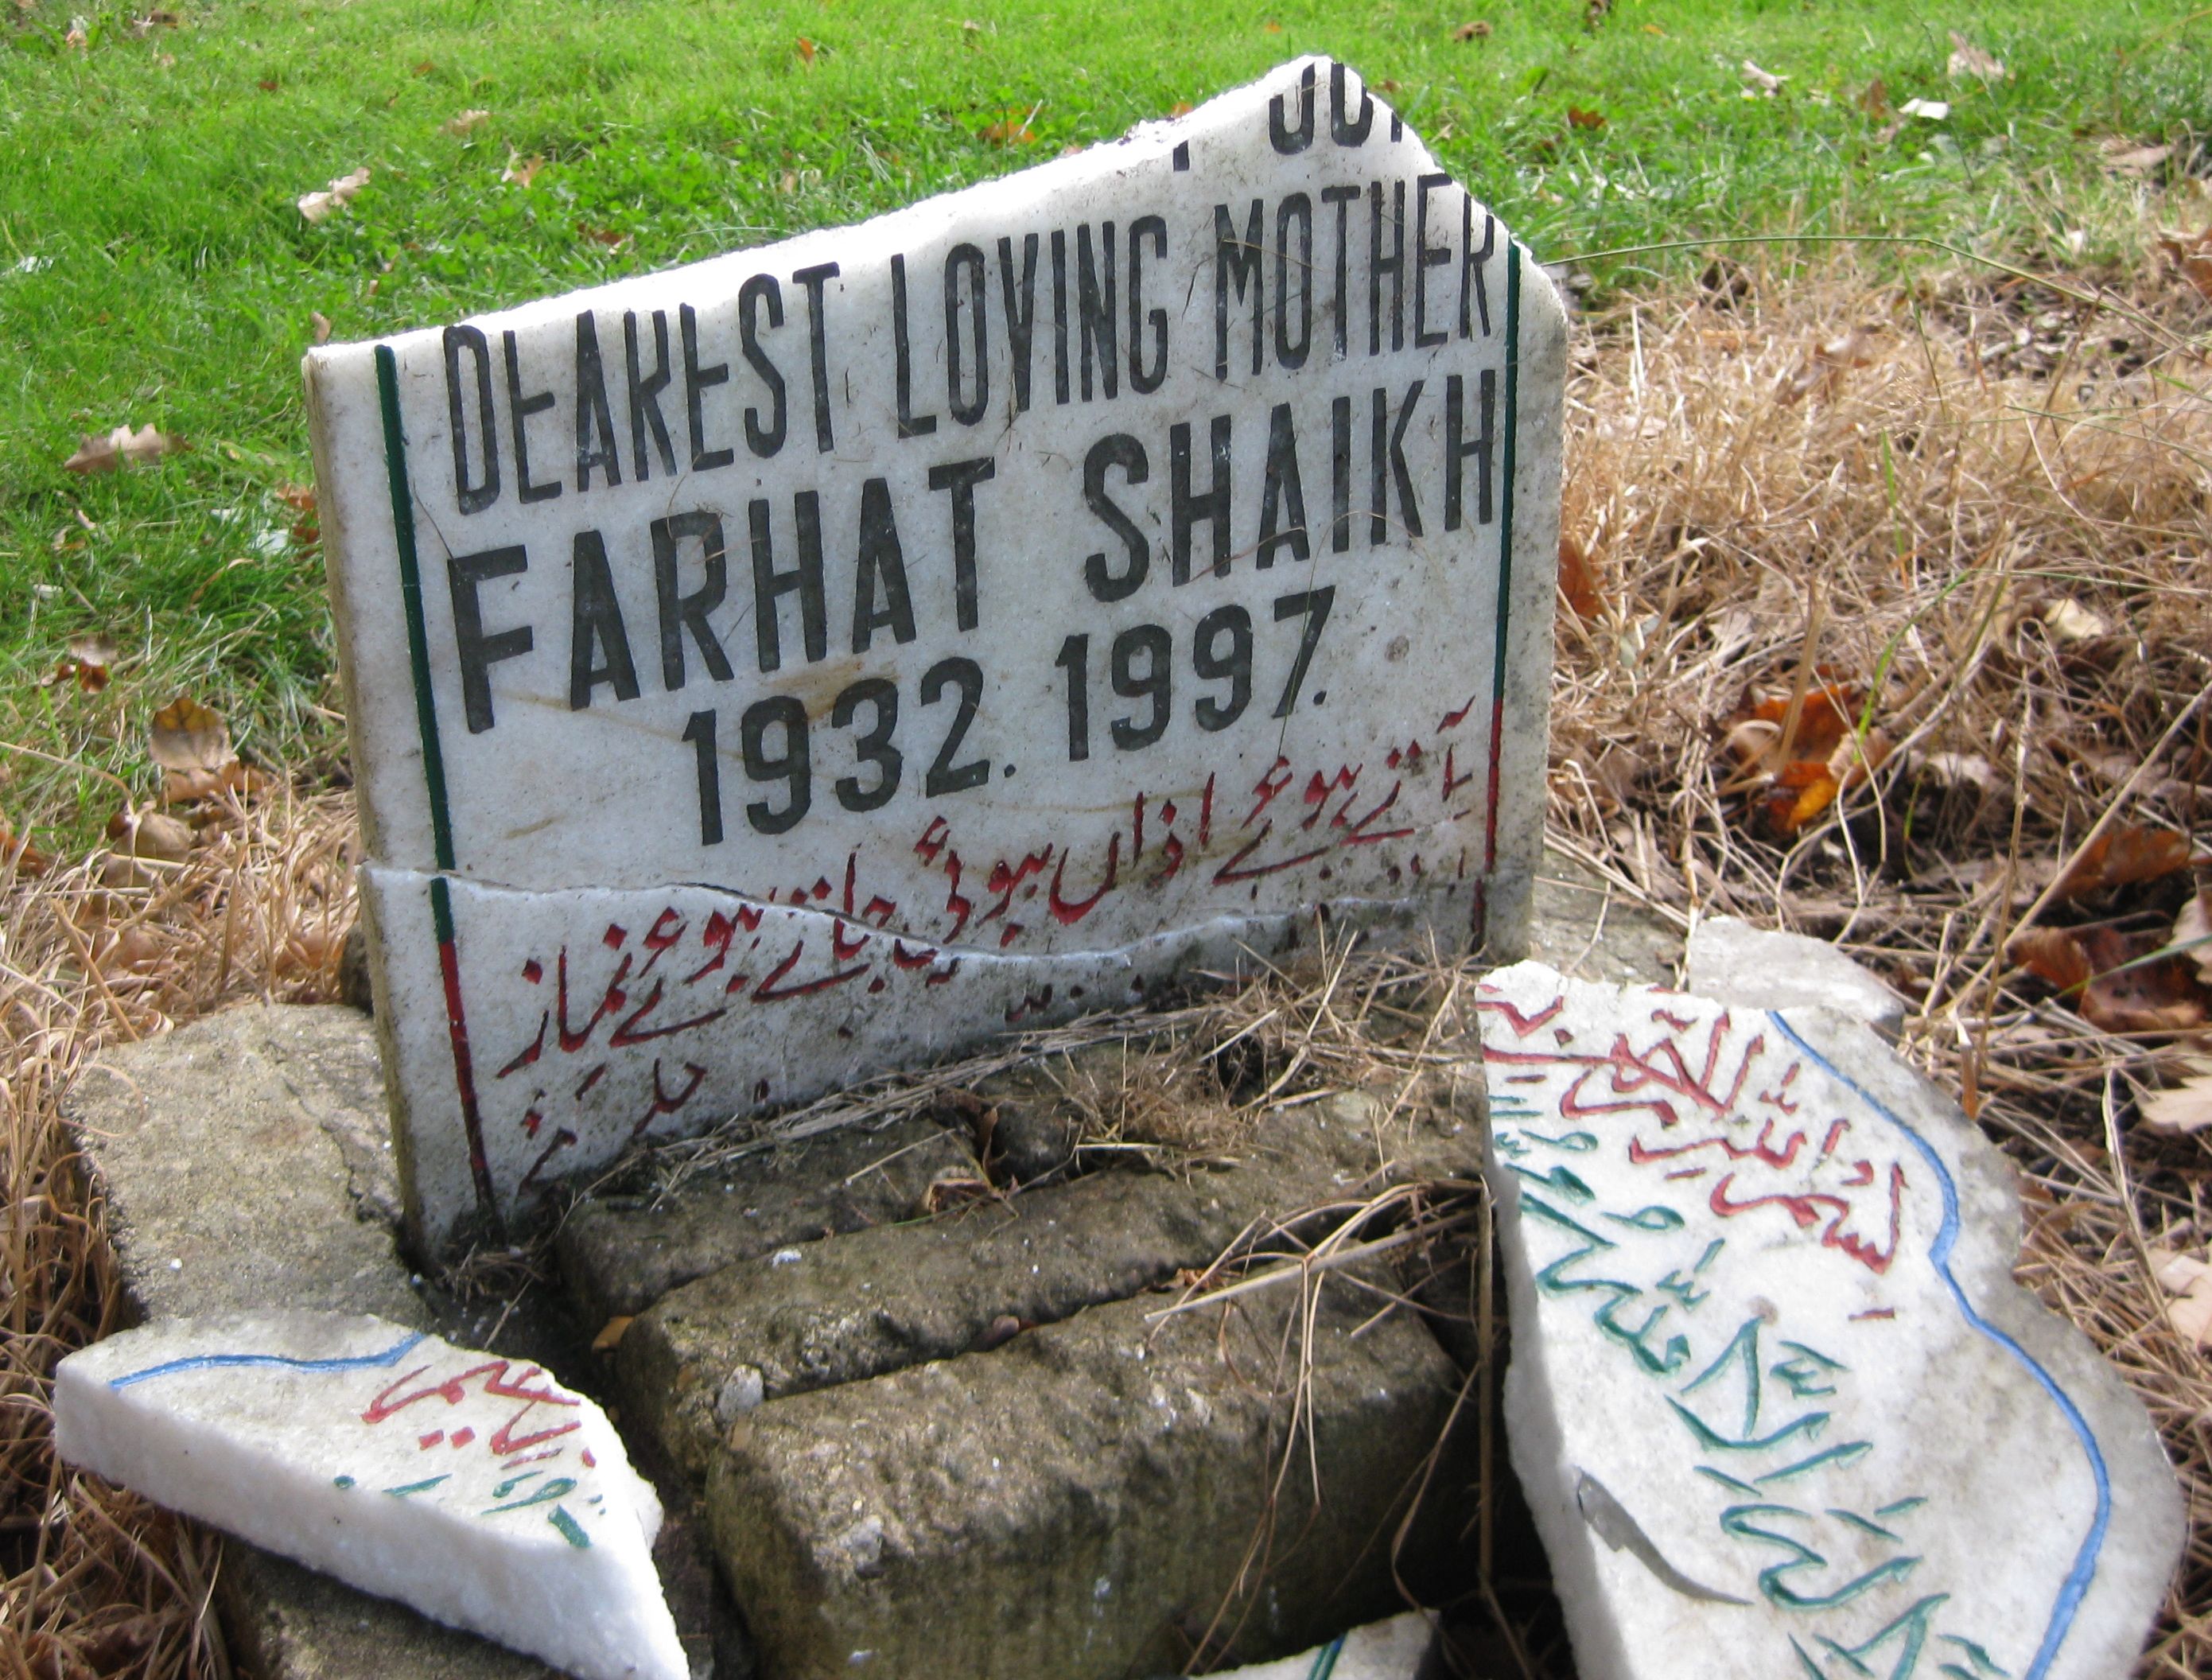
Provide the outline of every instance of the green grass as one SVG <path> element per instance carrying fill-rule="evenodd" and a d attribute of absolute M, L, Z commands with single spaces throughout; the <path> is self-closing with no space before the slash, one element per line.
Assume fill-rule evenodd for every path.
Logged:
<path fill-rule="evenodd" d="M 131 9 L 10 0 L 0 21 L 0 739 L 153 783 L 140 743 L 151 709 L 183 690 L 227 710 L 248 750 L 298 770 L 337 767 L 337 694 L 318 557 L 289 545 L 276 489 L 309 476 L 297 367 L 319 311 L 343 338 L 373 336 L 857 218 L 1116 133 L 1312 50 L 1343 57 L 1380 85 L 1451 166 L 1547 257 L 1669 240 L 1784 233 L 1928 234 L 2031 263 L 2124 261 L 2137 237 L 2124 189 L 2101 178 L 2094 143 L 2105 134 L 2183 143 L 2212 131 L 2208 27 L 2185 4 L 2023 0 L 1939 11 L 1895 0 L 1621 0 L 1594 21 L 1577 0 L 1187 4 L 824 0 L 796 5 L 690 0 L 175 0 L 179 22 L 134 31 Z M 81 841 L 113 806 L 109 785 L 0 751 L 0 806 Z M 82 481 L 61 471 L 79 435 L 129 420 L 184 435 L 195 447 L 156 466 Z M 125 644 L 125 661 L 106 695 L 38 684 L 75 634 L 94 630 Z M 1952 117 L 1887 137 L 1858 100 L 1877 77 L 1892 102 L 1948 98 Z M 310 226 L 295 199 L 362 164 L 374 175 L 348 210 Z M 2001 84 L 1946 81 L 1953 27 L 2010 66 Z M 1693 272 L 1686 253 L 1594 264 L 1601 286 Z M 1790 78 L 1778 98 L 1745 98 L 1744 58 Z M 548 160 L 527 190 L 500 180 L 511 154 Z M 983 129 L 1029 116 L 1032 143 L 991 144 Z M 464 137 L 441 126 L 471 107 L 493 114 Z M 1601 128 L 1571 127 L 1570 106 L 1604 115 Z M 1455 27 L 1480 16 L 1492 33 L 1462 42 Z"/>

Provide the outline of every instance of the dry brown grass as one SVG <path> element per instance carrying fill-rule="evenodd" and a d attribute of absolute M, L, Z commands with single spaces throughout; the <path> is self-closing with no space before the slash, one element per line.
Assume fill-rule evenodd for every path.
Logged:
<path fill-rule="evenodd" d="M 2212 792 L 2212 610 L 2207 490 L 2212 426 L 2200 325 L 2185 293 L 2109 306 L 1971 278 L 1877 291 L 1841 270 L 1785 288 L 1755 271 L 1693 301 L 1639 301 L 1589 324 L 1574 380 L 1566 529 L 1593 551 L 1598 600 L 1586 619 L 1563 612 L 1553 747 L 1553 833 L 1618 884 L 1678 918 L 1721 910 L 1838 939 L 1917 1001 L 1906 1050 L 1966 1100 L 2022 1166 L 2031 1217 L 2022 1277 L 2088 1330 L 2150 1404 L 2191 1491 L 2193 1547 L 2142 1672 L 2212 1680 L 2212 1367 L 2172 1330 L 2146 1250 L 2200 1250 L 2212 1233 L 2204 1146 L 2133 1129 L 2133 1105 L 2176 1054 L 2171 1039 L 2102 1034 L 2004 964 L 2003 945 L 2098 819 L 2197 831 Z M 104 870 L 99 861 L 0 883 L 0 1133 L 8 1214 L 0 1382 L 0 1676 L 223 1675 L 228 1664 L 207 1604 L 219 1555 L 190 1529 L 56 1468 L 49 1446 L 46 1385 L 58 1355 L 112 1326 L 120 1308 L 94 1203 L 72 1171 L 58 1099 L 89 1051 L 247 996 L 327 997 L 350 904 L 345 800 L 278 797 L 211 824 L 185 864 Z M 1322 953 L 1310 966 L 1141 1026 L 1182 1045 L 1161 1067 L 1093 1091 L 1099 1127 L 1140 1144 L 1170 1137 L 1155 1111 L 1205 1064 L 1207 1127 L 1175 1141 L 1213 1147 L 1242 1105 L 1360 1085 L 1413 1099 L 1451 1037 L 1458 972 Z M 1761 788 L 1725 743 L 1747 691 L 1786 696 L 1820 674 L 1861 689 L 1890 750 L 1833 810 L 1790 837 L 1762 836 L 1746 812 Z M 779 1119 L 780 1136 L 930 1107 L 988 1071 L 1117 1031 L 1094 1022 L 923 1075 L 875 1081 Z M 706 1169 L 745 1140 L 721 1137 L 660 1152 L 668 1178 Z"/>
<path fill-rule="evenodd" d="M 1593 552 L 1599 605 L 1586 618 L 1563 610 L 1553 745 L 1553 831 L 1621 885 L 1678 917 L 1722 911 L 1836 939 L 1915 1001 L 1905 1052 L 1955 1091 L 2021 1166 L 2031 1216 L 2021 1277 L 2088 1331 L 2150 1405 L 2189 1490 L 2193 1543 L 2142 1673 L 2212 1676 L 2212 1361 L 2171 1326 L 2147 1251 L 2201 1249 L 2212 1232 L 2205 1144 L 2133 1126 L 2135 1100 L 2175 1072 L 2187 1044 L 2171 1035 L 2102 1032 L 2004 960 L 2008 936 L 2053 900 L 2051 886 L 2100 819 L 2206 838 L 2212 786 L 2212 403 L 2201 299 L 2179 285 L 2102 304 L 1972 275 L 1874 292 L 1842 271 L 1784 289 L 1755 274 L 1689 301 L 1638 301 L 1593 323 L 1573 380 L 1565 530 Z M 1763 834 L 1751 811 L 1763 788 L 1727 744 L 1747 695 L 1801 694 L 1814 673 L 1863 693 L 1875 767 L 1829 812 L 1794 835 Z M 2174 906 L 2137 891 L 2088 907 L 2155 928 Z"/>
<path fill-rule="evenodd" d="M 99 1044 L 147 1037 L 178 1021 L 246 998 L 311 1001 L 333 995 L 342 933 L 352 918 L 350 802 L 331 795 L 205 812 L 188 859 L 174 865 L 98 857 L 36 879 L 0 880 L 0 1192 L 5 1192 L 5 1268 L 0 1287 L 7 1334 L 0 1342 L 0 1675 L 64 1680 L 114 1675 L 227 1677 L 231 1668 L 210 1602 L 221 1551 L 200 1530 L 58 1464 L 51 1450 L 50 1382 L 59 1357 L 116 1326 L 125 1308 L 101 1229 L 102 1208 L 77 1170 L 58 1110 L 67 1085 Z"/>

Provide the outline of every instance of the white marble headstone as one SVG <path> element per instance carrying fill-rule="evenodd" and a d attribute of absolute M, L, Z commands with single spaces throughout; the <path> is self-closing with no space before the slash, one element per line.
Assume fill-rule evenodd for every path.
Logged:
<path fill-rule="evenodd" d="M 171 1320 L 113 1336 L 61 1361 L 55 1382 L 56 1446 L 64 1459 L 376 1594 L 400 1599 L 437 1620 L 491 1637 L 587 1680 L 684 1680 L 690 1671 L 649 1555 L 663 1515 L 653 1490 L 631 1468 L 611 1423 L 597 1406 L 530 1365 L 469 1350 L 368 1316 L 278 1312 Z"/>
<path fill-rule="evenodd" d="M 1580 1673 L 1591 1680 L 2101 1680 L 2131 1671 L 2185 1539 L 2181 1494 L 2144 1408 L 2082 1336 L 2011 1281 L 2021 1217 L 2009 1166 L 1964 1116 L 1861 1024 L 1820 1009 L 1759 1010 L 1653 989 L 1590 984 L 1528 962 L 1492 974 L 1479 995 L 1513 1349 L 1504 1393 L 1512 1459 L 1553 1564 Z"/>
<path fill-rule="evenodd" d="M 1133 1001 L 1175 970 L 1310 934 L 1314 905 L 1411 939 L 1520 947 L 1540 837 L 1565 359 L 1563 312 L 1542 271 L 1354 74 L 1309 58 L 1171 123 L 872 222 L 389 340 L 315 350 L 306 367 L 411 1219 L 433 1245 L 621 1150 L 1007 1029 Z"/>

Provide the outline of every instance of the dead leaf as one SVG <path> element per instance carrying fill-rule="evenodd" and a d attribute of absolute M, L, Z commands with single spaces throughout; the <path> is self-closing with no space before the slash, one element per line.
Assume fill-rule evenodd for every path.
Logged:
<path fill-rule="evenodd" d="M 435 66 L 434 62 L 427 59 L 417 63 L 412 67 L 414 74 L 419 76 L 427 76 L 435 73 Z"/>
<path fill-rule="evenodd" d="M 1987 83 L 2006 79 L 2007 70 L 2003 64 L 1987 52 L 1974 46 L 1956 30 L 1948 32 L 1952 48 L 1947 63 L 1947 76 L 1954 82 L 1975 77 Z"/>
<path fill-rule="evenodd" d="M 2161 252 L 2203 295 L 2212 299 L 2212 227 L 2195 234 L 2160 229 L 2156 240 Z"/>
<path fill-rule="evenodd" d="M 2118 175 L 2139 178 L 2148 175 L 2168 160 L 2175 149 L 2171 143 L 2136 145 L 2124 137 L 2108 137 L 2099 145 L 2103 166 L 2110 172 Z"/>
<path fill-rule="evenodd" d="M 1878 77 L 1869 82 L 1856 102 L 1860 110 L 1876 121 L 1887 120 L 1890 113 L 1887 90 L 1884 81 Z"/>
<path fill-rule="evenodd" d="M 1489 38 L 1492 33 L 1492 25 L 1486 21 L 1478 20 L 1464 23 L 1453 30 L 1453 38 L 1460 42 Z"/>
<path fill-rule="evenodd" d="M 580 238 L 613 248 L 618 247 L 628 242 L 630 236 L 616 230 L 595 227 L 587 223 L 579 222 L 576 228 Z"/>
<path fill-rule="evenodd" d="M 502 183 L 514 183 L 526 190 L 532 186 L 538 175 L 548 164 L 543 155 L 534 155 L 525 159 L 511 147 L 508 160 L 500 179 Z"/>
<path fill-rule="evenodd" d="M 332 180 L 325 190 L 305 194 L 297 202 L 297 210 L 309 223 L 319 223 L 328 218 L 334 211 L 347 205 L 371 179 L 371 171 L 367 166 Z"/>
<path fill-rule="evenodd" d="M 180 819 L 155 810 L 138 812 L 119 808 L 106 826 L 107 837 L 131 857 L 166 863 L 179 863 L 186 860 L 194 841 L 191 828 Z"/>
<path fill-rule="evenodd" d="M 1745 58 L 1741 64 L 1741 76 L 1747 85 L 1747 93 L 1754 96 L 1771 97 L 1780 91 L 1789 78 L 1787 75 L 1771 72 L 1762 68 L 1749 58 Z"/>
<path fill-rule="evenodd" d="M 1571 535 L 1562 532 L 1559 549 L 1559 593 L 1578 618 L 1588 624 L 1601 614 L 1602 600 L 1593 565 L 1583 545 Z"/>
<path fill-rule="evenodd" d="M 260 91 L 266 93 L 273 93 L 278 91 L 281 85 L 278 80 L 272 78 L 262 78 L 258 81 L 256 85 Z"/>
<path fill-rule="evenodd" d="M 2200 983 L 2212 987 L 2212 889 L 2204 889 L 2186 902 L 2177 916 L 2172 931 L 2171 944 L 2181 948 L 2180 954 L 2195 965 Z"/>
<path fill-rule="evenodd" d="M 811 40 L 803 36 L 797 39 L 796 46 L 797 54 L 803 64 L 811 66 L 815 60 L 817 51 L 817 44 Z"/>
<path fill-rule="evenodd" d="M 487 108 L 469 108 L 458 113 L 441 125 L 441 131 L 454 137 L 465 137 L 490 120 L 491 113 Z"/>
<path fill-rule="evenodd" d="M 235 760 L 230 734 L 224 717 L 189 697 L 180 696 L 155 714 L 149 730 L 149 755 L 158 766 L 179 772 L 215 771 Z"/>
<path fill-rule="evenodd" d="M 2069 596 L 2055 602 L 2042 614 L 2042 621 L 2059 642 L 2068 644 L 2099 639 L 2112 634 L 2112 626 L 2104 616 Z"/>
<path fill-rule="evenodd" d="M 94 965 L 110 980 L 125 974 L 143 974 L 162 960 L 165 953 L 159 936 L 140 923 L 131 922 L 121 927 L 94 947 Z"/>
<path fill-rule="evenodd" d="M 82 691 L 90 693 L 100 692 L 106 687 L 118 650 L 112 638 L 102 633 L 76 636 L 69 642 L 67 654 L 40 684 L 46 687 L 74 679 Z"/>
<path fill-rule="evenodd" d="M 333 331 L 332 324 L 328 317 L 319 312 L 311 312 L 310 318 L 311 331 L 313 343 L 319 344 L 325 344 L 329 341 Z"/>
<path fill-rule="evenodd" d="M 1571 104 L 1567 109 L 1567 119 L 1571 128 L 1593 131 L 1605 128 L 1607 120 L 1604 114 L 1595 110 L 1579 107 Z"/>
<path fill-rule="evenodd" d="M 1900 117 L 1917 118 L 1930 122 L 1946 121 L 1951 113 L 1948 101 L 1916 98 L 1905 101 L 1898 109 Z"/>
<path fill-rule="evenodd" d="M 1283 31 L 1283 26 L 1278 21 L 1271 21 L 1265 23 L 1263 27 L 1264 32 L 1272 34 L 1280 34 Z"/>
<path fill-rule="evenodd" d="M 634 1315 L 617 1315 L 609 1318 L 594 1337 L 592 1345 L 592 1352 L 614 1352 L 634 1321 Z"/>
<path fill-rule="evenodd" d="M 3 812 L 0 812 L 0 874 L 10 870 L 20 875 L 32 877 L 41 875 L 51 867 L 52 858 L 30 844 L 28 830 L 17 831 Z"/>
<path fill-rule="evenodd" d="M 165 771 L 161 801 L 167 806 L 183 806 L 220 798 L 227 794 L 252 795 L 270 785 L 266 774 L 234 758 L 218 769 Z"/>
<path fill-rule="evenodd" d="M 164 455 L 182 451 L 187 447 L 182 439 L 160 432 L 151 424 L 134 429 L 125 423 L 104 435 L 82 435 L 78 449 L 63 464 L 65 471 L 82 476 L 113 472 L 124 466 L 155 460 Z"/>
<path fill-rule="evenodd" d="M 2212 1020 L 2212 992 L 2197 983 L 2191 967 L 2177 958 L 2154 956 L 2164 943 L 2158 934 L 2124 934 L 2106 922 L 2075 928 L 2031 928 L 2015 934 L 2004 948 L 2008 959 L 2057 989 L 2063 1001 L 2092 1026 L 2112 1033 L 2165 1033 L 2190 1031 Z"/>
<path fill-rule="evenodd" d="M 978 131 L 978 137 L 988 143 L 1001 146 L 1033 143 L 1036 137 L 1028 125 L 1038 107 L 1032 107 L 1027 113 L 1006 112 L 1000 119 L 989 124 Z"/>
<path fill-rule="evenodd" d="M 1989 760 L 1978 754 L 1965 754 L 1946 752 L 1929 755 L 1922 765 L 1930 777 L 1941 786 L 1949 790 L 1968 789 L 1985 796 L 1994 790 L 1996 772 Z"/>
<path fill-rule="evenodd" d="M 1179 100 L 1171 108 L 1168 114 L 1170 119 L 1178 119 L 1191 113 L 1195 108 L 1192 103 L 1187 100 Z"/>
<path fill-rule="evenodd" d="M 2179 1084 L 2144 1096 L 2139 1103 L 2140 1122 L 2148 1129 L 2166 1135 L 2193 1134 L 2212 1125 L 2212 1067 L 2197 1061 L 2195 1065 L 2205 1067 L 2205 1070 L 2182 1080 Z M 2191 1280 L 2191 1296 L 2207 1300 L 2203 1324 L 2212 1328 L 2212 1285 L 2204 1285 L 2203 1279 L 2212 1276 L 2212 1268 Z M 2202 1340 L 2202 1328 L 2191 1333 Z"/>
<path fill-rule="evenodd" d="M 2189 836 L 2170 831 L 2119 824 L 2100 835 L 2071 862 L 2054 889 L 2054 902 L 2075 899 L 2107 888 L 2158 880 L 2189 867 L 2195 849 Z"/>
<path fill-rule="evenodd" d="M 1723 747 L 1735 758 L 1753 792 L 1747 809 L 1773 839 L 1788 840 L 1831 807 L 1844 791 L 1856 786 L 1887 760 L 1893 745 L 1885 730 L 1869 725 L 1862 741 L 1858 731 L 1868 698 L 1861 690 L 1836 685 L 1825 677 L 1808 691 L 1798 711 L 1794 734 L 1789 734 L 1789 697 L 1774 694 L 1741 707 L 1725 736 Z M 1787 761 L 1766 773 L 1774 760 L 1786 754 Z"/>
<path fill-rule="evenodd" d="M 2006 942 L 2005 959 L 2063 993 L 2070 993 L 2085 985 L 2093 975 L 2092 966 L 2081 939 L 2074 929 L 2033 927 L 2018 931 Z"/>

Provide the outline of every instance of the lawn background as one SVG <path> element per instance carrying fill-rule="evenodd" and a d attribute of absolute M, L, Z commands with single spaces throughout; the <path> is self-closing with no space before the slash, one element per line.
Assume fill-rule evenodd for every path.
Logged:
<path fill-rule="evenodd" d="M 64 850 L 90 839 L 119 802 L 115 785 L 70 766 L 94 764 L 151 796 L 143 726 L 155 708 L 185 691 L 227 713 L 248 757 L 318 782 L 343 778 L 343 739 L 319 555 L 286 490 L 311 478 L 297 365 L 322 316 L 337 339 L 367 338 L 856 219 L 1120 133 L 1312 51 L 1358 67 L 1458 173 L 1547 260 L 1644 244 L 1786 234 L 1930 236 L 2039 268 L 2118 266 L 2143 247 L 2142 197 L 2200 167 L 2212 117 L 2207 21 L 2187 5 L 2035 0 L 1948 11 L 1895 0 L 1464 0 L 1454 4 L 1084 5 L 836 0 L 778 5 L 648 0 L 244 0 L 155 10 L 0 0 L 0 740 L 43 755 L 0 752 L 0 807 Z M 62 470 L 80 435 L 151 423 L 192 446 L 155 466 L 82 479 Z M 1595 295 L 1695 276 L 1709 257 L 1686 249 L 1583 262 Z M 72 636 L 98 631 L 119 644 L 116 683 L 99 696 L 49 678 Z M 2173 142 L 2177 149 L 2150 180 L 2113 175 L 2099 147 Z M 347 208 L 311 224 L 296 199 L 364 165 L 372 177 Z M 1947 75 L 1954 29 L 2007 66 L 2002 80 Z M 1882 248 L 1873 265 L 1955 260 L 1939 253 Z M 1944 121 L 1895 115 L 1911 98 L 1948 101 Z M 1744 60 L 1788 79 L 1769 96 Z M 489 113 L 464 134 L 447 128 L 465 110 Z M 1769 265 L 1820 247 L 1763 252 Z"/>

